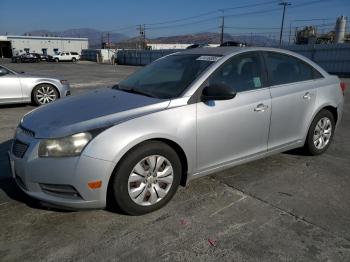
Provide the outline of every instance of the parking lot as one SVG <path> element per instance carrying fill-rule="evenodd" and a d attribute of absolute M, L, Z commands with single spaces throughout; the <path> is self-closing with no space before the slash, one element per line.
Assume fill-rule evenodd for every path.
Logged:
<path fill-rule="evenodd" d="M 46 208 L 36 201 L 23 194 L 11 178 L 7 155 L 15 128 L 23 115 L 35 107 L 31 105 L 0 106 L 0 261 L 152 261 L 345 261 L 350 261 L 350 88 L 346 94 L 346 100 L 343 119 L 335 135 L 333 143 L 326 153 L 318 157 L 305 156 L 297 151 L 283 153 L 240 166 L 206 177 L 191 181 L 187 188 L 180 188 L 172 201 L 162 209 L 147 215 L 132 217 L 104 210 L 95 210 L 70 212 Z M 71 83 L 73 95 L 105 86 L 110 86 L 135 71 L 137 67 L 126 66 L 100 65 L 91 62 L 63 63 L 12 64 L 4 60 L 2 64 L 14 70 L 33 73 L 62 76 Z M 344 79 L 349 89 L 350 79 Z"/>

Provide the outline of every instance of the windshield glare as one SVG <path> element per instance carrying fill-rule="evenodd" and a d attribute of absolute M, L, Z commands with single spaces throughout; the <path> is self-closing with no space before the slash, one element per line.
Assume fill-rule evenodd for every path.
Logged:
<path fill-rule="evenodd" d="M 119 89 L 125 89 L 138 91 L 140 93 L 145 93 L 153 96 L 153 97 L 166 99 L 178 97 L 205 69 L 219 58 L 218 56 L 205 56 L 197 54 L 186 55 L 171 55 L 160 59 L 147 66 L 119 83 Z"/>

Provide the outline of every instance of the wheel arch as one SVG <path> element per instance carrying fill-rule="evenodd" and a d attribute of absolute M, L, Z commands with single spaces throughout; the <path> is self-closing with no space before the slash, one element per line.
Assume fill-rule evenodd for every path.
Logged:
<path fill-rule="evenodd" d="M 61 96 L 60 90 L 57 87 L 57 86 L 52 83 L 48 82 L 39 82 L 41 83 L 37 83 L 32 89 L 31 94 L 31 101 L 34 102 L 34 92 L 35 88 L 41 85 L 43 85 L 43 84 L 52 86 L 57 92 L 58 96 L 59 99 Z"/>
<path fill-rule="evenodd" d="M 327 110 L 331 112 L 334 118 L 335 124 L 336 125 L 338 121 L 338 112 L 337 107 L 336 107 L 329 105 L 327 106 L 326 106 L 320 109 L 318 113 L 317 114 L 323 110 Z"/>
<path fill-rule="evenodd" d="M 137 147 L 142 145 L 142 144 L 153 141 L 156 141 L 164 143 L 171 147 L 176 152 L 180 159 L 182 166 L 182 171 L 180 185 L 182 186 L 186 186 L 188 169 L 188 159 L 185 152 L 181 146 L 176 142 L 172 140 L 167 138 L 158 137 L 156 138 L 151 138 L 147 139 L 135 144 L 129 148 L 128 149 L 119 160 L 115 165 L 108 180 L 107 192 L 108 191 L 110 191 L 110 187 L 112 179 L 113 179 L 113 175 L 117 169 L 122 160 L 123 160 L 130 151 Z"/>
<path fill-rule="evenodd" d="M 317 109 L 312 116 L 307 128 L 306 133 L 304 137 L 304 143 L 305 143 L 307 135 L 310 129 L 312 123 L 314 119 L 322 110 L 326 110 L 330 111 L 334 118 L 335 124 L 334 122 L 335 126 L 336 126 L 338 119 L 338 110 L 336 106 L 331 104 L 324 104 Z"/>

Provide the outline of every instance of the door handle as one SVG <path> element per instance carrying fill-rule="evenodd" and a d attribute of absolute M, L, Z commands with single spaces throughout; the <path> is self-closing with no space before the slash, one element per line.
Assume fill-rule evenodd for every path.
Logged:
<path fill-rule="evenodd" d="M 268 107 L 268 105 L 265 105 L 261 103 L 262 104 L 258 104 L 254 109 L 255 112 L 264 112 Z"/>
<path fill-rule="evenodd" d="M 308 92 L 304 94 L 303 99 L 310 100 L 311 98 L 311 94 Z"/>

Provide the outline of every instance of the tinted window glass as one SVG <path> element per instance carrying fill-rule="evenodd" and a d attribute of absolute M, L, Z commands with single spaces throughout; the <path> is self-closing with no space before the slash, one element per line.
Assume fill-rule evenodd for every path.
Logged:
<path fill-rule="evenodd" d="M 267 66 L 268 64 L 270 74 L 269 75 L 271 85 L 277 85 L 290 83 L 303 81 L 315 79 L 321 77 L 314 77 L 316 76 L 315 72 L 319 73 L 312 67 L 303 61 L 297 58 L 287 55 L 280 54 L 271 52 L 268 52 L 266 58 L 267 56 Z"/>
<path fill-rule="evenodd" d="M 262 67 L 260 58 L 258 53 L 248 53 L 236 56 L 235 56 L 225 63 L 217 70 L 213 74 L 209 79 L 209 84 L 221 83 L 229 86 L 235 90 L 236 92 L 240 92 L 262 88 L 263 86 Z"/>
<path fill-rule="evenodd" d="M 208 56 L 184 54 L 182 55 L 172 55 L 160 59 L 154 62 L 120 82 L 118 86 L 119 89 L 129 90 L 133 89 L 134 91 L 146 93 L 157 98 L 171 98 L 178 97 L 202 72 L 210 65 L 221 57 L 215 56 Z"/>

